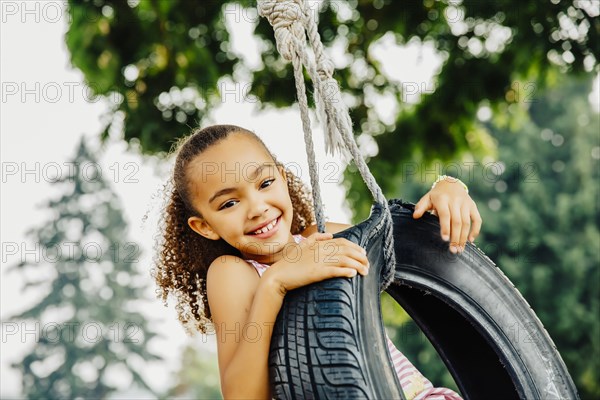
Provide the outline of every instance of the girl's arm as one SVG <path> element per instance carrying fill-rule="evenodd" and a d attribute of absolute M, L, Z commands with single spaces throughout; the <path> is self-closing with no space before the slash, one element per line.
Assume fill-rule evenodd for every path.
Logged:
<path fill-rule="evenodd" d="M 268 369 L 268 358 L 273 326 L 283 302 L 284 295 L 271 279 L 261 279 L 253 268 L 240 258 L 232 256 L 223 256 L 210 266 L 207 278 L 207 295 L 215 326 L 221 382 L 221 388 L 224 399 L 242 398 L 247 399 L 271 399 Z"/>
<path fill-rule="evenodd" d="M 332 239 L 331 233 L 317 233 L 304 240 L 299 246 L 299 258 L 294 262 L 283 259 L 276 262 L 259 278 L 254 269 L 243 260 L 234 256 L 223 256 L 212 262 L 207 275 L 207 295 L 215 327 L 217 343 L 222 392 L 225 399 L 235 398 L 270 399 L 270 385 L 268 371 L 268 360 L 272 330 L 287 291 L 315 282 L 335 277 L 352 277 L 359 273 L 364 275 L 368 273 L 368 261 L 363 248 L 347 240 L 340 238 Z"/>
<path fill-rule="evenodd" d="M 478 236 L 483 222 L 475 203 L 460 184 L 443 180 L 427 193 L 416 203 L 413 218 L 418 219 L 427 211 L 432 210 L 431 213 L 439 218 L 442 239 L 449 242 L 450 250 L 454 253 L 464 251 L 467 239 L 473 243 Z M 331 233 L 336 233 L 352 226 L 345 224 L 326 222 L 325 231 Z M 319 231 L 316 224 L 306 228 L 301 234 L 306 237 Z"/>

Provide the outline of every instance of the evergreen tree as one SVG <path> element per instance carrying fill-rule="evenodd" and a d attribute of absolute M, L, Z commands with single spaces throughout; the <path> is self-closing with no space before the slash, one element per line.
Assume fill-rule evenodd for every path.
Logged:
<path fill-rule="evenodd" d="M 45 294 L 38 303 L 10 319 L 33 322 L 37 328 L 36 345 L 17 363 L 10 365 L 22 372 L 23 396 L 32 399 L 101 399 L 118 389 L 111 381 L 126 381 L 154 393 L 139 373 L 139 366 L 149 361 L 162 359 L 147 350 L 146 345 L 156 334 L 149 330 L 144 316 L 132 308 L 132 301 L 143 299 L 144 280 L 139 278 L 135 265 L 139 256 L 138 245 L 132 241 L 127 241 L 127 228 L 117 198 L 103 177 L 95 158 L 82 139 L 74 159 L 69 162 L 68 172 L 57 179 L 56 184 L 64 186 L 64 194 L 57 199 L 48 201 L 45 205 L 54 213 L 51 220 L 28 232 L 40 250 L 39 262 L 33 263 L 26 259 L 11 267 L 11 271 L 19 271 L 25 276 L 26 284 L 23 290 L 31 288 Z M 53 276 L 49 279 L 27 279 L 32 276 Z"/>

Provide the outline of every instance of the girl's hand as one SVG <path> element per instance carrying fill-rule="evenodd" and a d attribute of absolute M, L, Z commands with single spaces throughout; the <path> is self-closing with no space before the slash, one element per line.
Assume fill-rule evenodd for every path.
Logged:
<path fill-rule="evenodd" d="M 264 274 L 271 273 L 271 278 L 276 280 L 284 293 L 311 283 L 335 277 L 354 277 L 358 272 L 365 276 L 368 272 L 369 265 L 365 250 L 358 245 L 344 238 L 333 238 L 333 233 L 315 233 L 298 244 L 292 245 L 284 251 L 284 258 L 271 266 Z"/>
<path fill-rule="evenodd" d="M 444 241 L 450 240 L 450 248 L 451 252 L 455 253 L 464 251 L 467 239 L 472 243 L 479 234 L 482 224 L 482 220 L 476 205 L 460 183 L 446 180 L 440 180 L 435 187 L 422 197 L 415 206 L 415 210 L 413 214 L 414 219 L 420 218 L 424 212 L 433 209 L 432 214 L 439 216 L 441 228 L 441 235 Z M 471 228 L 471 220 L 474 222 Z M 469 236 L 470 227 L 471 231 Z"/>

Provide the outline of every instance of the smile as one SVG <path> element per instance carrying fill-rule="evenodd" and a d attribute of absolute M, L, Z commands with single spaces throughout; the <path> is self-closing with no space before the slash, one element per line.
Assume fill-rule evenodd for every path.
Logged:
<path fill-rule="evenodd" d="M 279 216 L 261 229 L 248 233 L 251 235 L 261 237 L 268 237 L 275 233 L 276 230 L 277 232 L 278 225 L 280 218 L 280 216 Z"/>

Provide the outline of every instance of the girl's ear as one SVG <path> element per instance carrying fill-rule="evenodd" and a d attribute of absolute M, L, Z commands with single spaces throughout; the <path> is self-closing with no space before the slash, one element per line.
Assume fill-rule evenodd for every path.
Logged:
<path fill-rule="evenodd" d="M 221 238 L 212 228 L 207 221 L 202 218 L 195 216 L 193 216 L 188 219 L 188 224 L 190 228 L 202 236 L 208 239 L 213 240 L 217 240 Z"/>

